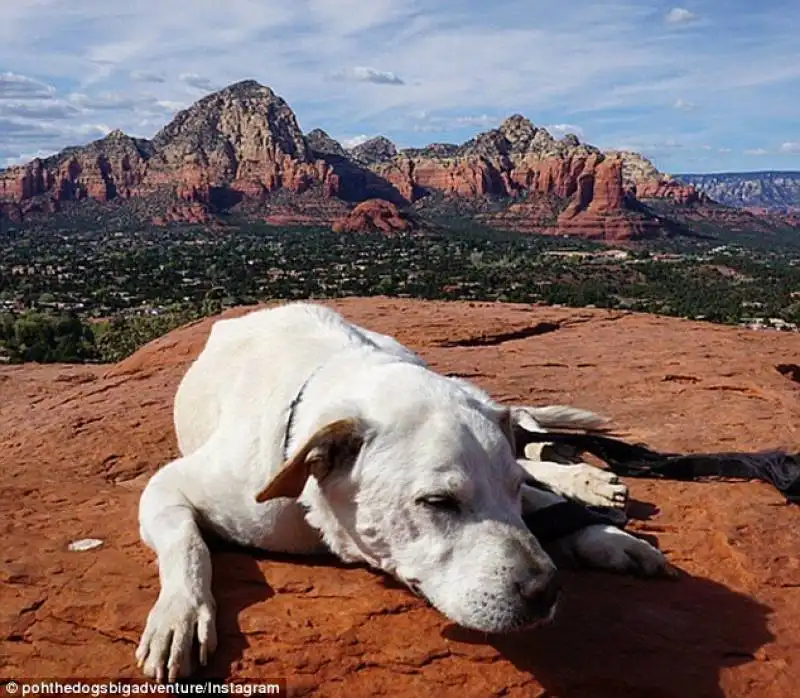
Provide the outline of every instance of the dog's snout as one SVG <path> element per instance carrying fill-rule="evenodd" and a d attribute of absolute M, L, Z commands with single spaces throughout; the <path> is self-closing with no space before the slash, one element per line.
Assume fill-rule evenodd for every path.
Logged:
<path fill-rule="evenodd" d="M 543 571 L 539 566 L 530 570 L 529 574 L 524 580 L 517 582 L 519 592 L 532 614 L 539 618 L 545 618 L 550 616 L 560 595 L 561 587 L 560 579 L 555 569 Z"/>

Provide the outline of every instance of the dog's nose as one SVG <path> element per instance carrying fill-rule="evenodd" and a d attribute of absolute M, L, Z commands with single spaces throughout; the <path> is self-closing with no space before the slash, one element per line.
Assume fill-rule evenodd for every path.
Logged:
<path fill-rule="evenodd" d="M 540 618 L 549 617 L 560 595 L 561 587 L 560 579 L 555 569 L 545 572 L 537 568 L 523 581 L 517 583 L 520 595 L 525 599 L 526 604 L 534 615 Z"/>

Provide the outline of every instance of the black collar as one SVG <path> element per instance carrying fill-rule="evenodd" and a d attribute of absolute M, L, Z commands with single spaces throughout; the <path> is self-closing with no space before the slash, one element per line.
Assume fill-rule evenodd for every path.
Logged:
<path fill-rule="evenodd" d="M 288 415 L 284 433 L 282 452 L 284 462 L 288 460 L 289 453 L 288 452 L 291 433 L 297 407 L 300 403 L 311 378 L 316 371 L 314 371 L 303 383 L 292 401 L 288 409 Z"/>
<path fill-rule="evenodd" d="M 289 406 L 283 441 L 282 452 L 284 462 L 288 460 L 289 454 L 289 446 L 291 437 L 291 433 L 297 409 L 309 384 L 313 378 L 327 362 L 327 361 L 314 368 L 302 384 Z"/>

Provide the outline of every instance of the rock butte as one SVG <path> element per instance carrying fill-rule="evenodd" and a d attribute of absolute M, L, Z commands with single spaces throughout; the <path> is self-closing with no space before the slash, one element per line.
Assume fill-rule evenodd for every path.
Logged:
<path fill-rule="evenodd" d="M 132 138 L 117 130 L 87 146 L 69 148 L 56 155 L 0 171 L 0 212 L 16 221 L 38 213 L 50 213 L 86 199 L 118 202 L 147 201 L 156 212 L 149 219 L 158 226 L 176 222 L 205 223 L 213 215 L 238 206 L 267 208 L 260 218 L 278 224 L 301 221 L 328 224 L 346 214 L 348 205 L 379 198 L 406 207 L 433 195 L 461 199 L 477 207 L 489 197 L 502 197 L 512 202 L 505 212 L 481 217 L 483 223 L 530 232 L 572 234 L 615 242 L 657 234 L 663 225 L 657 216 L 643 215 L 639 200 L 658 199 L 685 206 L 707 201 L 696 189 L 669 179 L 638 153 L 604 152 L 569 135 L 559 140 L 518 114 L 462 145 L 434 144 L 422 149 L 398 150 L 387 138 L 377 137 L 348 151 L 319 128 L 304 136 L 290 107 L 273 90 L 247 79 L 207 96 L 181 112 L 150 140 Z M 368 230 L 373 224 L 368 217 L 361 219 Z"/>
<path fill-rule="evenodd" d="M 632 529 L 654 538 L 685 575 L 678 581 L 646 581 L 591 572 L 566 573 L 564 599 L 554 626 L 502 639 L 460 631 L 416 597 L 375 573 L 327 561 L 263 557 L 219 545 L 214 552 L 220 647 L 207 673 L 243 679 L 287 677 L 293 695 L 338 696 L 576 696 L 598 698 L 795 698 L 800 677 L 800 508 L 786 505 L 775 489 L 760 483 L 687 483 L 632 480 Z M 182 373 L 205 341 L 211 322 L 206 320 L 175 331 L 115 366 L 0 366 L 0 510 L 5 532 L 0 568 L 0 656 L 5 676 L 35 678 L 136 677 L 133 652 L 159 587 L 152 555 L 138 539 L 136 513 L 139 494 L 148 477 L 177 453 L 171 421 L 172 396 Z M 497 304 L 417 302 L 376 298 L 331 303 L 353 320 L 392 334 L 423 354 L 437 369 L 471 378 L 503 401 L 574 404 L 609 414 L 624 437 L 662 449 L 686 451 L 797 449 L 800 432 L 800 386 L 792 379 L 800 350 L 800 335 L 764 333 L 630 313 Z M 103 547 L 78 553 L 67 551 L 69 542 L 88 537 L 104 540 Z M 556 329 L 531 337 L 524 331 L 545 321 Z"/>
<path fill-rule="evenodd" d="M 357 205 L 350 213 L 334 222 L 332 228 L 334 232 L 361 232 L 365 231 L 389 233 L 410 231 L 418 226 L 401 213 L 395 205 L 390 202 L 379 199 L 371 199 Z"/>

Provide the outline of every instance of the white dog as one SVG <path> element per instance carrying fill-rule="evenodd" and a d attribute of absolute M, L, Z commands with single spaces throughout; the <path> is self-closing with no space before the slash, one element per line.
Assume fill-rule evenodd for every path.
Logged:
<path fill-rule="evenodd" d="M 187 372 L 175 397 L 174 418 L 181 457 L 156 472 L 142 494 L 139 513 L 141 537 L 157 554 L 161 588 L 135 655 L 146 676 L 173 681 L 192 672 L 191 647 L 196 632 L 202 665 L 216 646 L 215 603 L 211 593 L 212 563 L 201 530 L 212 531 L 228 540 L 274 552 L 313 553 L 328 550 L 346 562 L 360 561 L 396 577 L 455 623 L 487 632 L 508 632 L 551 619 L 558 599 L 557 568 L 523 523 L 522 514 L 550 504 L 558 497 L 525 485 L 532 474 L 559 492 L 581 496 L 599 490 L 601 503 L 624 504 L 624 489 L 613 476 L 585 465 L 580 472 L 595 472 L 588 486 L 563 466 L 515 460 L 513 429 L 597 425 L 596 415 L 567 408 L 506 408 L 494 403 L 487 394 L 464 380 L 444 377 L 430 370 L 421 358 L 392 339 L 351 324 L 329 308 L 307 303 L 294 303 L 215 323 L 203 351 Z M 617 570 L 668 573 L 667 561 L 656 548 L 612 526 L 589 527 L 559 540 L 556 547 L 585 564 Z M 559 473 L 570 473 L 559 485 Z"/>

